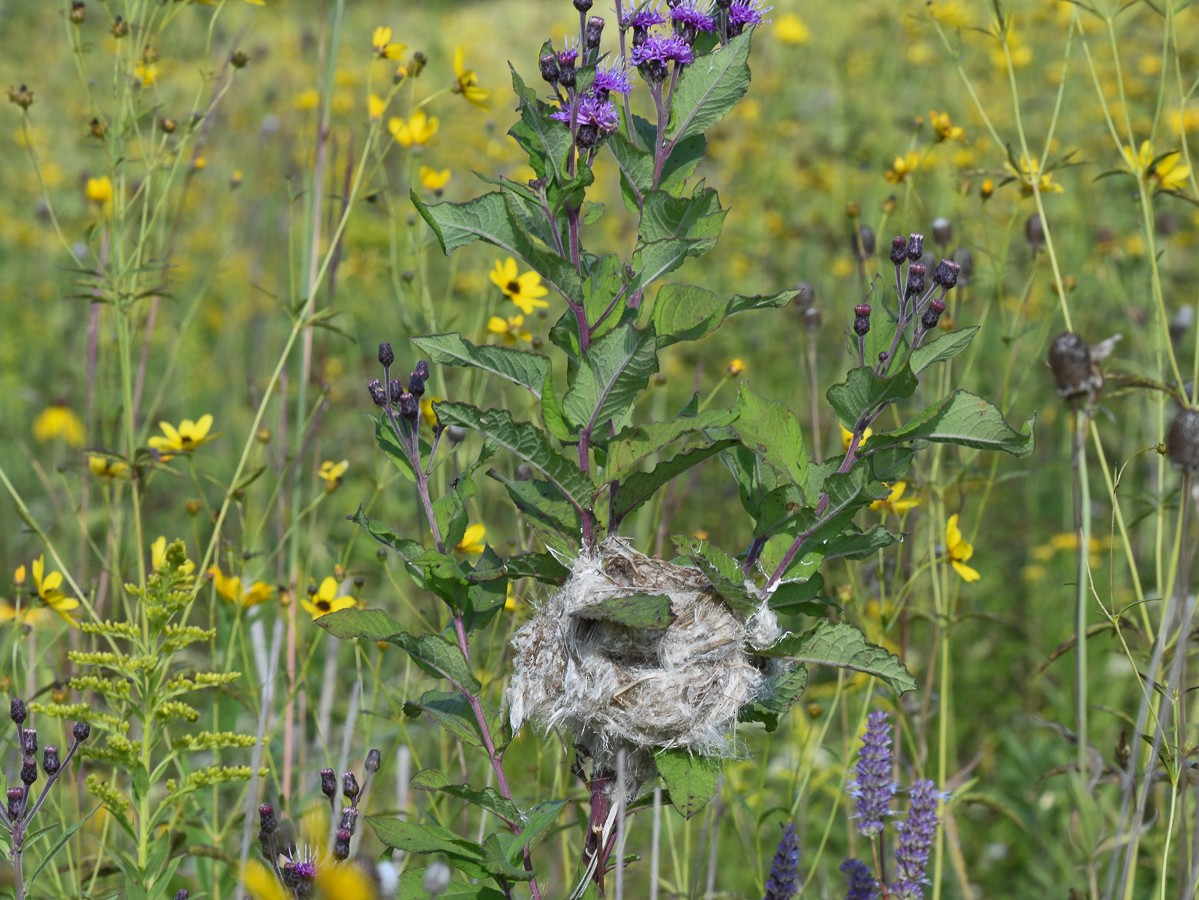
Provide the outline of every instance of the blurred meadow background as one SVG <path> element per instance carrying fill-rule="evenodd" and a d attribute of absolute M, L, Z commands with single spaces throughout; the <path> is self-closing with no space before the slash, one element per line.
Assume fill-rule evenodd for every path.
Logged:
<path fill-rule="evenodd" d="M 420 358 L 408 337 L 454 330 L 475 342 L 541 348 L 561 308 L 519 310 L 488 276 L 506 254 L 478 245 L 446 258 L 408 196 L 462 201 L 486 189 L 476 176 L 534 177 L 507 131 L 516 118 L 509 64 L 537 88 L 538 48 L 578 28 L 569 2 L 450 2 L 0 0 L 0 274 L 0 459 L 6 527 L 0 535 L 0 686 L 29 704 L 43 744 L 69 745 L 72 722 L 90 721 L 93 733 L 38 815 L 24 876 L 49 855 L 28 896 L 239 896 L 238 873 L 264 801 L 297 825 L 321 806 L 320 770 L 358 771 L 371 747 L 383 761 L 362 801 L 369 815 L 401 816 L 481 835 L 478 813 L 448 794 L 413 789 L 411 776 L 430 765 L 485 782 L 481 759 L 408 704 L 433 683 L 399 648 L 338 641 L 313 623 L 330 608 L 379 607 L 407 625 L 436 629 L 445 613 L 351 517 L 358 510 L 419 538 L 416 496 L 375 444 L 369 393 L 379 341 L 392 341 L 403 372 Z M 1187 2 L 776 1 L 753 39 L 750 93 L 712 133 L 699 173 L 731 207 L 718 251 L 687 264 L 688 278 L 722 294 L 797 289 L 789 306 L 740 316 L 706 340 L 668 347 L 638 417 L 668 419 L 691 398 L 729 405 L 740 381 L 796 410 L 815 461 L 842 452 L 842 431 L 823 393 L 849 369 L 853 306 L 894 293 L 887 254 L 893 234 L 924 233 L 927 247 L 964 267 L 940 330 L 981 326 L 969 350 L 920 384 L 926 404 L 960 386 L 993 399 L 1015 426 L 1035 417 L 1036 453 L 1025 459 L 938 446 L 919 456 L 902 494 L 857 517 L 904 533 L 904 541 L 863 562 L 827 561 L 824 586 L 844 617 L 902 658 L 921 688 L 898 698 L 868 678 L 814 669 L 809 690 L 772 735 L 747 725 L 714 802 L 691 820 L 646 806 L 633 816 L 623 890 L 628 897 L 761 897 L 782 822 L 796 823 L 803 897 L 845 897 L 841 860 L 865 853 L 846 788 L 868 710 L 891 713 L 903 780 L 927 776 L 949 793 L 933 854 L 928 897 L 1195 896 L 1199 861 L 1193 696 L 1186 666 L 1195 528 L 1188 477 L 1164 455 L 1168 425 L 1195 394 L 1199 219 L 1191 148 L 1199 125 L 1199 10 Z M 506 755 L 516 798 L 570 800 L 536 856 L 545 897 L 567 897 L 588 808 L 565 742 L 524 729 Z M 728 548 L 749 543 L 735 483 L 715 460 L 675 486 L 624 529 L 642 552 L 670 557 L 669 533 L 701 534 Z M 170 631 L 140 630 L 141 649 L 114 665 L 111 632 L 80 624 L 138 620 L 136 587 L 178 539 L 177 575 L 202 581 L 194 603 L 157 598 Z M 538 540 L 495 482 L 479 475 L 459 556 L 536 546 Z M 475 673 L 497 704 L 510 670 L 508 640 L 549 589 L 518 580 L 475 651 Z M 1069 329 L 1091 344 L 1123 335 L 1102 365 L 1107 382 L 1085 402 L 1063 400 L 1045 358 L 1054 336 Z M 434 366 L 425 397 L 504 405 L 523 419 L 525 400 L 466 370 Z M 432 474 L 435 495 L 475 463 L 479 438 L 453 431 Z M 1137 830 L 1122 807 L 1122 780 L 1130 765 L 1152 776 Z M 622 203 L 601 153 L 596 188 L 612 210 Z M 4 728 L 5 776 L 16 783 L 19 735 Z M 362 827 L 354 849 L 376 859 L 386 848 Z M 596 226 L 613 246 L 625 239 L 619 214 Z M 424 873 L 431 858 L 399 853 L 400 871 Z M 157 872 L 153 888 L 128 888 L 130 871 Z M 947 547 L 946 519 L 957 514 L 963 543 Z M 518 461 L 501 455 L 488 462 L 512 477 Z M 432 895 L 419 877 L 402 896 Z"/>

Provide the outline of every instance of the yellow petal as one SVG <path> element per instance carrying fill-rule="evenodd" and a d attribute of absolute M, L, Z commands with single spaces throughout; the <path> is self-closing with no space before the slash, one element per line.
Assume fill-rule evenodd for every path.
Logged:
<path fill-rule="evenodd" d="M 975 569 L 960 562 L 955 559 L 950 561 L 954 568 L 962 579 L 968 583 L 972 583 L 978 581 L 981 577 L 980 573 Z"/>
<path fill-rule="evenodd" d="M 949 519 L 946 526 L 946 543 L 950 553 L 953 553 L 954 548 L 962 542 L 962 536 L 958 524 L 959 518 L 959 514 L 954 514 Z"/>

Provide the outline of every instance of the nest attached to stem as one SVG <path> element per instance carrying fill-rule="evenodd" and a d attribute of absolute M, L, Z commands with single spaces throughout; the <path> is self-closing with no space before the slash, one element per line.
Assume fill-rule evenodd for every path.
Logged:
<path fill-rule="evenodd" d="M 509 715 L 514 730 L 530 719 L 547 731 L 555 727 L 570 734 L 601 770 L 614 771 L 618 750 L 626 750 L 626 778 L 637 784 L 654 773 L 653 751 L 660 748 L 682 748 L 703 756 L 726 757 L 736 752 L 732 737 L 741 707 L 759 697 L 766 677 L 752 655 L 752 648 L 764 648 L 781 636 L 777 619 L 765 603 L 748 621 L 733 612 L 698 569 L 680 566 L 642 555 L 621 538 L 609 537 L 594 556 L 581 555 L 575 562 L 569 579 L 513 637 L 515 671 L 507 691 Z M 674 620 L 663 629 L 634 628 L 608 620 L 587 618 L 587 608 L 608 599 L 638 595 L 667 595 Z"/>

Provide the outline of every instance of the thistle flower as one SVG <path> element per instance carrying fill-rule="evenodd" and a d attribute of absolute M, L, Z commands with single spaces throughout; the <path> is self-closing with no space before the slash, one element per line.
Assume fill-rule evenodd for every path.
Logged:
<path fill-rule="evenodd" d="M 605 100 L 611 92 L 626 95 L 630 93 L 632 84 L 624 59 L 620 57 L 600 64 L 597 67 L 592 89 L 598 99 Z"/>
<path fill-rule="evenodd" d="M 858 820 L 858 831 L 868 838 L 881 834 L 885 826 L 885 819 L 891 815 L 891 801 L 897 787 L 891 776 L 892 763 L 890 725 L 887 715 L 881 711 L 874 711 L 869 714 L 856 769 L 857 778 L 850 786 L 850 794 L 855 797 L 855 816 Z"/>
<path fill-rule="evenodd" d="M 711 14 L 700 9 L 698 0 L 686 0 L 671 9 L 670 16 L 673 23 L 683 31 L 685 37 L 689 34 L 692 40 L 697 32 L 710 32 L 715 30 L 715 20 Z"/>
<path fill-rule="evenodd" d="M 798 841 L 793 822 L 787 822 L 783 827 L 783 833 L 777 845 L 769 876 L 766 883 L 763 900 L 790 900 L 797 894 L 799 882 L 798 875 Z"/>
<path fill-rule="evenodd" d="M 622 29 L 647 29 L 653 26 L 663 24 L 667 21 L 666 16 L 661 11 L 657 2 L 646 4 L 628 16 L 620 23 Z"/>
<path fill-rule="evenodd" d="M 729 7 L 727 11 L 727 27 L 729 36 L 733 37 L 742 33 L 746 27 L 756 26 L 762 24 L 765 14 L 772 10 L 773 6 L 764 6 L 757 0 L 736 0 Z"/>
<path fill-rule="evenodd" d="M 898 826 L 899 837 L 895 853 L 896 865 L 896 878 L 892 885 L 890 895 L 897 900 L 920 900 L 923 896 L 923 885 L 927 882 L 926 873 L 929 857 L 938 821 L 937 813 L 938 793 L 932 780 L 919 780 L 912 787 L 910 793 L 910 808 L 905 821 Z"/>
<path fill-rule="evenodd" d="M 848 877 L 848 883 L 845 900 L 875 900 L 878 896 L 878 884 L 868 866 L 859 859 L 847 859 L 838 869 Z"/>
<path fill-rule="evenodd" d="M 673 62 L 679 66 L 690 64 L 694 58 L 691 48 L 682 38 L 676 35 L 654 35 L 646 38 L 639 46 L 635 46 L 631 55 L 631 62 L 638 67 L 644 77 L 653 82 L 662 82 L 667 74 L 667 62 Z"/>

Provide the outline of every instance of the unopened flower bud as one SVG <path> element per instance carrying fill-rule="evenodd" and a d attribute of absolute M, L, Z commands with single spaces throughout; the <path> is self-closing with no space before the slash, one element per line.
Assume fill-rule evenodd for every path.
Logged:
<path fill-rule="evenodd" d="M 1089 347 L 1079 335 L 1073 332 L 1063 332 L 1056 337 L 1051 344 L 1048 356 L 1048 362 L 1056 383 L 1058 393 L 1068 399 L 1087 394 L 1092 388 L 1092 364 Z"/>
<path fill-rule="evenodd" d="M 352 800 L 358 796 L 360 788 L 355 775 L 352 771 L 347 771 L 342 778 L 342 791 L 344 796 L 348 799 Z"/>
<path fill-rule="evenodd" d="M 892 245 L 889 256 L 893 264 L 897 266 L 901 265 L 907 257 L 907 240 L 902 236 L 897 235 L 893 238 Z"/>
<path fill-rule="evenodd" d="M 83 0 L 73 0 L 69 14 L 70 20 L 76 24 L 82 24 L 86 19 L 86 9 Z"/>
<path fill-rule="evenodd" d="M 419 400 L 412 394 L 406 391 L 400 395 L 398 404 L 401 414 L 410 421 L 415 422 L 419 414 Z"/>
<path fill-rule="evenodd" d="M 374 404 L 381 407 L 387 404 L 387 394 L 379 380 L 375 379 L 368 384 L 368 390 Z"/>
<path fill-rule="evenodd" d="M 35 754 L 38 750 L 36 729 L 31 728 L 21 729 L 21 737 L 20 742 L 22 752 L 26 754 Z"/>
<path fill-rule="evenodd" d="M 424 393 L 426 383 L 430 375 L 430 371 L 428 362 L 424 360 L 420 360 L 411 374 L 409 382 L 408 392 L 412 394 L 419 399 Z"/>
<path fill-rule="evenodd" d="M 1166 439 L 1166 452 L 1169 459 L 1174 466 L 1186 474 L 1193 474 L 1199 471 L 1199 409 L 1182 409 L 1168 428 Z"/>
<path fill-rule="evenodd" d="M 90 724 L 83 722 L 77 722 L 73 727 L 72 732 L 73 738 L 77 743 L 81 743 L 87 740 L 90 735 Z"/>
<path fill-rule="evenodd" d="M 186 889 L 179 889 L 176 893 L 173 900 L 189 900 L 190 896 L 190 892 Z"/>
<path fill-rule="evenodd" d="M 260 820 L 260 828 L 259 839 L 263 840 L 264 836 L 268 837 L 276 831 L 278 827 L 278 821 L 272 805 L 268 803 L 263 803 L 258 809 Z"/>
<path fill-rule="evenodd" d="M 592 16 L 588 18 L 584 31 L 584 42 L 586 47 L 593 50 L 599 48 L 604 27 L 605 21 L 602 17 L 596 16 Z"/>
<path fill-rule="evenodd" d="M 43 769 L 48 776 L 52 776 L 60 770 L 61 765 L 58 747 L 53 745 L 48 745 L 44 748 L 43 755 Z"/>
<path fill-rule="evenodd" d="M 346 806 L 342 810 L 338 828 L 354 832 L 358 814 L 358 810 L 352 806 Z"/>
<path fill-rule="evenodd" d="M 942 259 L 937 265 L 934 270 L 932 278 L 934 283 L 949 289 L 953 288 L 957 284 L 960 267 L 958 264 L 950 260 Z"/>
<path fill-rule="evenodd" d="M 574 7 L 580 12 L 585 14 L 592 8 L 593 4 L 592 0 L 573 0 Z"/>
<path fill-rule="evenodd" d="M 160 129 L 166 134 L 171 134 L 175 132 L 177 127 L 176 121 L 170 117 L 164 117 L 159 121 Z"/>
<path fill-rule="evenodd" d="M 332 799 L 337 790 L 337 785 L 336 776 L 334 770 L 330 768 L 325 768 L 320 771 L 320 784 L 321 792 L 327 797 Z"/>
<path fill-rule="evenodd" d="M 235 69 L 241 70 L 248 64 L 249 58 L 245 52 L 240 50 L 235 50 L 231 55 L 229 59 L 231 66 Z"/>
<path fill-rule="evenodd" d="M 23 759 L 20 775 L 21 781 L 28 786 L 36 782 L 38 775 L 38 770 L 36 757 L 31 754 L 26 754 Z"/>
<path fill-rule="evenodd" d="M 336 859 L 343 860 L 349 858 L 349 846 L 352 835 L 348 830 L 342 829 L 337 831 L 334 844 L 333 855 Z"/>
<path fill-rule="evenodd" d="M 908 297 L 918 296 L 923 293 L 925 286 L 926 267 L 923 263 L 913 262 L 908 266 L 907 279 L 905 287 L 905 295 Z"/>
<path fill-rule="evenodd" d="M 20 815 L 20 810 L 25 793 L 23 788 L 15 787 L 7 789 L 8 809 L 8 813 L 10 820 L 16 821 Z"/>
<path fill-rule="evenodd" d="M 368 751 L 365 761 L 364 767 L 366 772 L 373 773 L 379 770 L 381 763 L 381 755 L 379 750 L 373 748 Z"/>
<path fill-rule="evenodd" d="M 934 239 L 939 245 L 948 245 L 952 240 L 953 234 L 950 220 L 943 217 L 939 217 L 933 220 L 932 232 Z"/>
<path fill-rule="evenodd" d="M 539 65 L 542 79 L 551 84 L 555 84 L 558 80 L 559 74 L 559 68 L 556 55 L 551 53 L 543 55 L 539 58 Z"/>
<path fill-rule="evenodd" d="M 27 709 L 25 704 L 20 698 L 12 698 L 10 705 L 10 716 L 13 722 L 19 725 L 23 724 L 27 717 Z"/>
<path fill-rule="evenodd" d="M 8 88 L 8 97 L 10 101 L 24 110 L 28 109 L 34 101 L 33 92 L 22 83 L 18 88 Z"/>
<path fill-rule="evenodd" d="M 923 245 L 924 235 L 917 233 L 911 233 L 908 239 L 906 249 L 907 258 L 911 261 L 919 261 L 923 255 Z"/>
<path fill-rule="evenodd" d="M 935 298 L 930 302 L 921 319 L 921 324 L 926 331 L 935 329 L 942 314 L 946 308 L 944 301 L 939 298 Z"/>
<path fill-rule="evenodd" d="M 126 37 L 129 33 L 130 28 L 128 22 L 125 21 L 122 16 L 118 15 L 114 19 L 110 27 L 110 32 L 114 38 L 120 39 Z"/>
<path fill-rule="evenodd" d="M 381 342 L 378 348 L 378 362 L 385 367 L 390 367 L 394 361 L 395 357 L 392 345 L 388 342 Z"/>
<path fill-rule="evenodd" d="M 855 333 L 860 337 L 864 336 L 869 332 L 870 324 L 870 317 L 872 310 L 870 304 L 863 303 L 855 306 L 854 311 L 855 315 L 855 319 L 853 327 Z"/>

